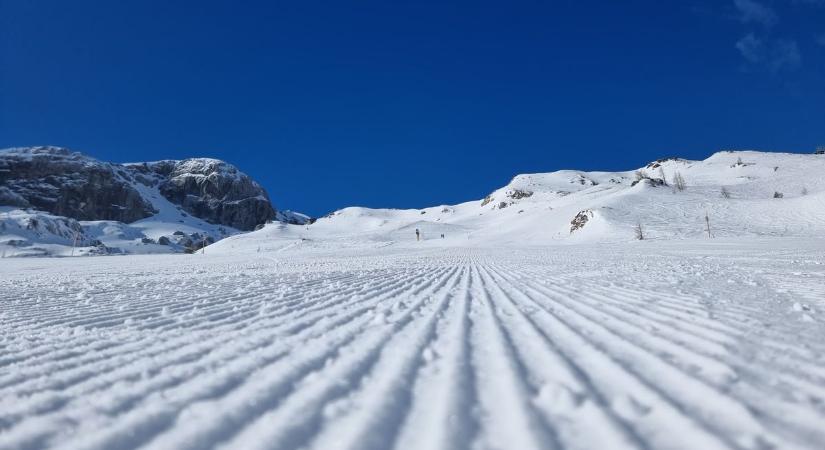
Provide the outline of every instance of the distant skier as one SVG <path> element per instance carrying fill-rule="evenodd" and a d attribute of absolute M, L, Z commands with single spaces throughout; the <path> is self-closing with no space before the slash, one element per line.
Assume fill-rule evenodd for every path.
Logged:
<path fill-rule="evenodd" d="M 442 240 L 443 239 L 445 238 L 445 234 L 442 233 L 441 236 Z"/>
<path fill-rule="evenodd" d="M 417 227 L 415 231 L 416 235 L 416 240 L 419 241 L 420 241 L 420 232 L 418 228 Z"/>

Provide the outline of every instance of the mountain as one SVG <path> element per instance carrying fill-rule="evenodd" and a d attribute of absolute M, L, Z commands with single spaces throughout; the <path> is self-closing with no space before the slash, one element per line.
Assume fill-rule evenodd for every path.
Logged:
<path fill-rule="evenodd" d="M 666 157 L 636 170 L 617 172 L 589 172 L 572 170 L 518 175 L 510 183 L 481 199 L 456 205 L 444 205 L 412 210 L 376 209 L 353 207 L 342 209 L 318 220 L 310 226 L 269 225 L 259 231 L 227 239 L 210 247 L 212 253 L 223 253 L 294 249 L 332 249 L 348 246 L 380 247 L 388 245 L 428 246 L 539 245 L 585 242 L 609 242 L 635 240 L 639 230 L 647 240 L 707 238 L 709 225 L 711 237 L 825 236 L 825 155 L 723 150 L 702 161 Z M 421 233 L 422 241 L 416 241 L 415 229 Z"/>
<path fill-rule="evenodd" d="M 825 156 L 751 151 L 721 151 L 700 162 L 672 157 L 654 161 L 636 170 L 616 172 L 561 171 L 518 175 L 511 182 L 480 199 L 459 204 L 408 210 L 348 207 L 316 220 L 297 213 L 275 210 L 263 188 L 225 161 L 206 159 L 127 164 L 104 163 L 57 147 L 0 150 L 0 206 L 0 245 L 6 254 L 70 254 L 77 241 L 78 254 L 123 252 L 138 253 L 189 251 L 210 243 L 209 253 L 310 249 L 334 251 L 343 247 L 379 248 L 386 245 L 421 246 L 540 245 L 585 242 L 634 241 L 639 233 L 647 240 L 660 240 L 717 237 L 825 236 Z"/>
<path fill-rule="evenodd" d="M 250 231 L 273 219 L 299 224 L 310 220 L 301 214 L 276 211 L 265 190 L 247 175 L 230 164 L 216 159 L 202 158 L 123 164 L 104 162 L 60 147 L 27 147 L 0 150 L 0 244 L 14 242 L 10 254 L 64 254 L 69 246 L 84 247 L 78 253 L 104 252 L 168 252 L 190 250 L 243 231 Z M 74 231 L 67 236 L 63 227 L 56 224 L 64 224 Z"/>

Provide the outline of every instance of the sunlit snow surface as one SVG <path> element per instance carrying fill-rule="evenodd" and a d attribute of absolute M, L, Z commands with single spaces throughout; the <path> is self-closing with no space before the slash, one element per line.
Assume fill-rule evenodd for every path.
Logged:
<path fill-rule="evenodd" d="M 346 248 L 303 241 L 237 254 L 155 255 L 70 259 L 0 259 L 0 448 L 122 449 L 126 448 L 343 449 L 446 449 L 797 448 L 823 448 L 825 429 L 825 241 L 811 238 L 763 238 L 632 242 L 534 248 L 441 245 L 439 240 Z"/>

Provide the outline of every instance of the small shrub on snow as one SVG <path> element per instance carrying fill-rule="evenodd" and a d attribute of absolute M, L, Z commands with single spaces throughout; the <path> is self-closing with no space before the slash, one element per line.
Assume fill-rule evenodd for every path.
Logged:
<path fill-rule="evenodd" d="M 731 195 L 729 191 L 726 187 L 723 186 L 720 191 L 721 195 L 722 198 L 729 199 L 731 198 Z"/>
<path fill-rule="evenodd" d="M 711 228 L 709 216 L 708 212 L 706 210 L 705 218 L 706 226 L 706 231 L 709 239 L 713 237 L 711 230 Z"/>
<path fill-rule="evenodd" d="M 673 177 L 673 185 L 676 190 L 680 191 L 684 191 L 686 186 L 685 181 L 683 177 L 680 172 L 676 172 Z"/>

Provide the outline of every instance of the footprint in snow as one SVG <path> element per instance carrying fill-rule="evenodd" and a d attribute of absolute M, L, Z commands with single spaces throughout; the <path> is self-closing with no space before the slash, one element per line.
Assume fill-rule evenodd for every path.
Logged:
<path fill-rule="evenodd" d="M 547 383 L 543 385 L 539 391 L 538 396 L 534 399 L 534 403 L 546 410 L 555 414 L 561 414 L 577 408 L 586 400 L 586 396 L 581 393 L 576 392 L 564 385 Z"/>
<path fill-rule="evenodd" d="M 630 418 L 637 418 L 646 415 L 650 412 L 651 407 L 643 404 L 631 396 L 625 395 L 620 395 L 612 401 L 612 407 L 620 416 Z"/>

